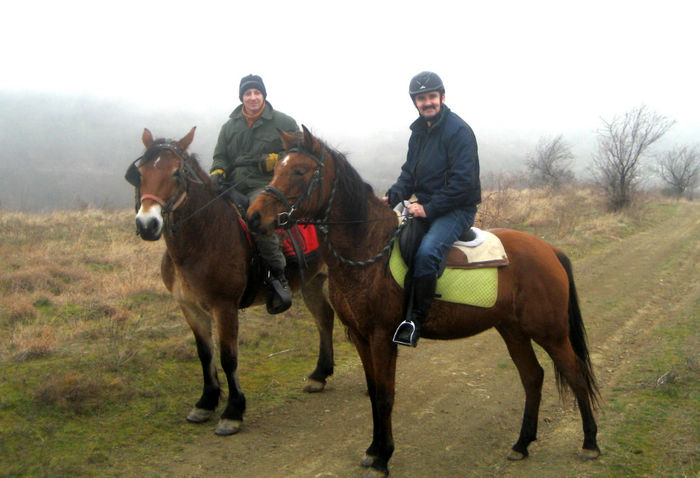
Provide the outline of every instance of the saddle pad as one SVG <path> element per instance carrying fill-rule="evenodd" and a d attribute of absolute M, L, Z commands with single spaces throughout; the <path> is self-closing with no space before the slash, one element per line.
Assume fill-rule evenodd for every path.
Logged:
<path fill-rule="evenodd" d="M 494 267 L 483 267 L 475 269 L 462 269 L 446 268 L 442 276 L 437 281 L 436 294 L 440 295 L 439 300 L 488 308 L 493 306 L 497 300 L 498 282 L 498 269 Z M 407 270 L 398 247 L 393 247 L 389 264 L 390 270 L 395 281 L 402 287 Z"/>
<path fill-rule="evenodd" d="M 280 229 L 277 231 L 282 240 L 282 247 L 284 255 L 288 258 L 295 258 L 297 254 L 293 241 L 294 240 L 299 248 L 301 253 L 306 257 L 314 253 L 318 250 L 319 246 L 315 225 L 294 225 L 290 230 Z"/>
<path fill-rule="evenodd" d="M 505 266 L 509 264 L 508 258 L 500 239 L 491 232 L 481 230 L 477 228 L 471 228 L 476 232 L 477 237 L 474 241 L 468 242 L 455 242 L 448 252 L 446 263 L 448 268 L 468 269 L 488 267 L 496 267 Z"/>

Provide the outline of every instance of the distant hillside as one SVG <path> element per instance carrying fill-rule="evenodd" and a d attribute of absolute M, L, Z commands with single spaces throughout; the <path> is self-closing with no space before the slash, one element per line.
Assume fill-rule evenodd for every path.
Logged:
<path fill-rule="evenodd" d="M 159 112 L 145 113 L 132 107 L 86 98 L 58 97 L 38 94 L 22 95 L 0 93 L 0 207 L 9 210 L 34 211 L 90 207 L 121 208 L 133 204 L 133 193 L 122 177 L 130 161 L 139 156 L 143 149 L 140 139 L 144 127 L 150 127 L 157 136 L 183 135 L 194 125 L 199 126 L 195 146 L 204 159 L 211 155 L 220 120 L 205 124 L 187 113 Z"/>
<path fill-rule="evenodd" d="M 143 111 L 136 107 L 85 97 L 61 97 L 38 94 L 0 93 L 0 209 L 25 211 L 44 211 L 90 207 L 121 208 L 133 205 L 133 191 L 122 178 L 128 164 L 142 153 L 140 138 L 144 127 L 148 127 L 156 136 L 181 137 L 193 126 L 197 126 L 197 132 L 191 150 L 199 156 L 203 166 L 208 169 L 220 126 L 226 119 L 228 109 L 206 114 L 183 111 Z M 323 138 L 329 145 L 344 152 L 363 177 L 381 194 L 391 185 L 398 175 L 406 153 L 409 124 L 389 125 L 396 129 L 369 137 Z M 519 168 L 531 145 L 521 140 L 499 141 L 494 136 L 478 135 L 482 172 Z"/>

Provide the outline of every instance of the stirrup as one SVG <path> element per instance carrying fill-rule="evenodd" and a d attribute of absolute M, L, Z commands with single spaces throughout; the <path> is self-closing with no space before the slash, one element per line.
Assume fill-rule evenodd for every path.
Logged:
<path fill-rule="evenodd" d="M 416 331 L 416 327 L 414 322 L 408 320 L 404 320 L 397 328 L 394 334 L 392 341 L 397 344 L 407 346 L 416 347 L 419 336 L 414 338 Z M 399 334 L 403 329 L 410 331 L 408 337 L 408 341 L 398 338 Z"/>
<path fill-rule="evenodd" d="M 291 290 L 289 286 L 285 287 L 279 279 L 270 278 L 269 281 L 270 289 L 268 299 L 266 304 L 268 313 L 273 314 L 278 314 L 289 309 L 292 303 Z"/>

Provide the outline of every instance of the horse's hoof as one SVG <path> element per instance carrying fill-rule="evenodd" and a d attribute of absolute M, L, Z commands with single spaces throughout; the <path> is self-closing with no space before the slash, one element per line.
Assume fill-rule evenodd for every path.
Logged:
<path fill-rule="evenodd" d="M 376 457 L 366 454 L 365 454 L 362 459 L 361 461 L 361 465 L 368 468 L 372 466 Z"/>
<path fill-rule="evenodd" d="M 200 408 L 194 407 L 189 413 L 186 418 L 187 421 L 191 423 L 202 423 L 207 421 L 213 416 L 214 412 L 213 410 L 208 410 Z"/>
<path fill-rule="evenodd" d="M 218 424 L 215 430 L 215 434 L 221 436 L 227 436 L 232 435 L 237 433 L 241 430 L 242 426 L 242 421 L 239 420 L 221 419 Z"/>
<path fill-rule="evenodd" d="M 362 476 L 362 478 L 385 478 L 389 476 L 388 472 L 383 472 L 372 468 L 368 468 Z"/>
<path fill-rule="evenodd" d="M 600 455 L 600 450 L 598 449 L 584 449 L 582 448 L 579 453 L 579 457 L 584 460 L 592 460 L 597 459 Z"/>
<path fill-rule="evenodd" d="M 526 458 L 528 456 L 520 452 L 518 452 L 514 450 L 510 450 L 509 454 L 507 455 L 507 459 L 511 461 L 520 461 Z"/>
<path fill-rule="evenodd" d="M 307 384 L 304 386 L 303 391 L 307 393 L 315 393 L 322 392 L 325 388 L 325 383 L 313 379 L 309 379 Z"/>

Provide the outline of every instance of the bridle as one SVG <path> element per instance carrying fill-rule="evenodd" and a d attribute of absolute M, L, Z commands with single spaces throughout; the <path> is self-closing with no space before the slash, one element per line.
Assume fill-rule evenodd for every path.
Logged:
<path fill-rule="evenodd" d="M 322 196 L 322 182 L 321 182 L 323 171 L 328 154 L 326 148 L 322 147 L 320 158 L 304 148 L 298 147 L 293 147 L 286 151 L 287 154 L 292 153 L 300 153 L 315 161 L 317 166 L 307 187 L 303 194 L 298 197 L 294 203 L 279 189 L 271 185 L 266 185 L 261 193 L 274 197 L 287 209 L 277 215 L 276 224 L 278 228 L 287 229 L 300 221 L 292 216 L 298 210 L 301 203 L 310 197 L 317 185 L 319 186 L 318 195 L 319 201 Z M 328 206 L 326 211 L 324 220 L 327 220 L 337 183 L 338 178 L 336 166 L 336 175 L 334 179 Z"/>
<path fill-rule="evenodd" d="M 143 201 L 147 199 L 155 202 L 160 205 L 162 209 L 161 213 L 165 221 L 178 208 L 185 202 L 188 192 L 188 183 L 193 182 L 199 184 L 204 183 L 189 163 L 190 157 L 188 153 L 172 141 L 155 143 L 149 147 L 143 155 L 132 162 L 125 175 L 126 181 L 133 185 L 136 191 L 135 204 L 135 209 L 138 211 Z M 178 169 L 173 173 L 173 177 L 176 181 L 178 188 L 177 193 L 166 200 L 155 195 L 149 194 L 141 194 L 141 175 L 138 164 L 143 164 L 155 160 L 158 154 L 163 151 L 170 151 L 176 156 L 179 162 Z"/>
<path fill-rule="evenodd" d="M 338 162 L 335 160 L 335 175 L 327 205 L 323 218 L 319 219 L 298 219 L 293 216 L 303 201 L 310 197 L 318 184 L 319 188 L 318 193 L 319 202 L 322 197 L 322 184 L 321 179 L 328 153 L 326 149 L 322 144 L 320 158 L 305 148 L 297 147 L 289 149 L 286 153 L 300 153 L 315 161 L 317 166 L 307 187 L 303 194 L 297 198 L 294 203 L 279 189 L 271 185 L 266 186 L 262 193 L 277 199 L 287 209 L 277 215 L 276 227 L 289 229 L 294 224 L 305 225 L 315 225 L 321 233 L 324 241 L 330 252 L 342 263 L 352 266 L 365 266 L 375 263 L 391 250 L 394 242 L 407 223 L 406 219 L 395 229 L 388 243 L 372 258 L 362 261 L 355 261 L 344 257 L 333 247 L 328 236 L 328 227 L 331 223 L 328 220 L 333 201 L 335 197 L 339 177 Z M 335 222 L 332 224 L 346 224 L 355 223 L 356 221 L 349 222 Z"/>

